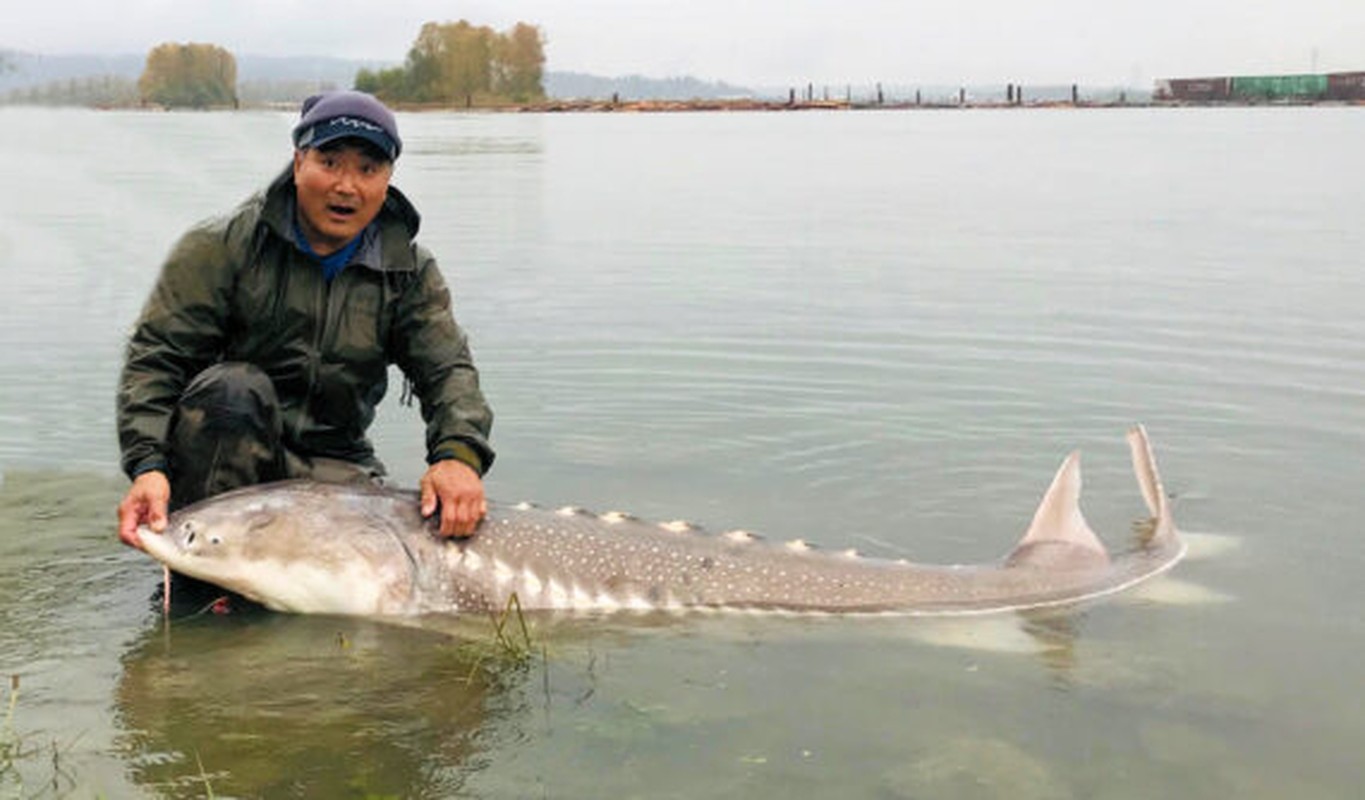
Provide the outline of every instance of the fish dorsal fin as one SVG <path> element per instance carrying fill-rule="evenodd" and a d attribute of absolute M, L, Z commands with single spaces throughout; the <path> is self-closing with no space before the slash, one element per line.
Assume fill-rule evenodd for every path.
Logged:
<path fill-rule="evenodd" d="M 1059 562 L 1092 561 L 1107 561 L 1108 557 L 1106 549 L 1086 522 L 1079 505 L 1081 486 L 1080 457 L 1078 452 L 1073 452 L 1065 459 L 1039 506 L 1028 530 L 1007 560 L 1010 565 L 1029 564 L 1055 564 Z"/>

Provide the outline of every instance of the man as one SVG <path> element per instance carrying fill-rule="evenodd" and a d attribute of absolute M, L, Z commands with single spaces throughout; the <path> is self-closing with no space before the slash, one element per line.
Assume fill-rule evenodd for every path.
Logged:
<path fill-rule="evenodd" d="M 427 469 L 420 482 L 422 515 L 439 513 L 442 535 L 470 535 L 487 510 L 481 478 L 495 457 L 487 441 L 492 421 L 463 332 L 453 319 L 449 293 L 432 255 L 413 241 L 421 218 L 389 179 L 402 146 L 393 114 L 370 94 L 339 90 L 307 99 L 295 130 L 293 163 L 265 189 L 227 215 L 192 228 L 173 248 L 129 341 L 116 403 L 123 469 L 134 482 L 118 508 L 120 540 L 137 547 L 139 523 L 162 531 L 169 510 L 235 487 L 296 476 L 332 481 L 374 481 L 385 473 L 365 433 L 387 388 L 387 365 L 399 365 L 426 421 Z"/>

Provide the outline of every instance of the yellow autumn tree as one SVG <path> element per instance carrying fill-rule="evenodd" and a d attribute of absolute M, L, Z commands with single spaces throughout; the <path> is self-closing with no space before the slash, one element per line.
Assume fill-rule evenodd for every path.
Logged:
<path fill-rule="evenodd" d="M 506 33 L 499 33 L 487 26 L 476 26 L 464 19 L 453 23 L 425 23 L 409 52 L 404 66 L 375 72 L 363 69 L 356 77 L 355 88 L 395 102 L 438 103 L 468 106 L 490 103 L 535 101 L 544 97 L 542 82 L 544 58 L 543 39 L 538 27 L 520 22 Z"/>
<path fill-rule="evenodd" d="M 168 107 L 206 108 L 211 107 L 236 106 L 237 67 L 234 56 L 227 50 L 216 45 L 195 43 L 163 43 L 150 50 L 138 87 L 143 102 L 159 104 Z"/>
<path fill-rule="evenodd" d="M 496 73 L 494 77 L 494 91 L 517 102 L 527 102 L 544 99 L 545 94 L 542 83 L 545 58 L 543 37 L 538 27 L 519 22 L 509 31 L 497 39 Z"/>

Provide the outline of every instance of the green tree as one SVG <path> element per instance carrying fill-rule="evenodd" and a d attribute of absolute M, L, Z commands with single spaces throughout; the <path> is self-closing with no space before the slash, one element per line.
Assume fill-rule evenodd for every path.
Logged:
<path fill-rule="evenodd" d="M 230 52 L 216 45 L 189 43 L 164 43 L 153 48 L 148 55 L 146 65 L 138 83 L 139 91 L 144 102 L 156 103 L 168 107 L 204 108 L 237 104 L 235 59 Z"/>
<path fill-rule="evenodd" d="M 355 88 L 375 94 L 388 101 L 465 105 L 504 102 L 527 102 L 545 97 L 542 85 L 544 59 L 543 40 L 538 27 L 519 22 L 511 31 L 501 34 L 486 26 L 476 26 L 464 19 L 453 23 L 429 22 L 423 25 L 407 56 L 404 66 L 380 71 L 361 70 L 356 77 Z"/>
<path fill-rule="evenodd" d="M 358 72 L 354 84 L 354 88 L 386 99 L 409 99 L 408 94 L 409 71 L 403 66 L 375 71 L 363 68 Z"/>

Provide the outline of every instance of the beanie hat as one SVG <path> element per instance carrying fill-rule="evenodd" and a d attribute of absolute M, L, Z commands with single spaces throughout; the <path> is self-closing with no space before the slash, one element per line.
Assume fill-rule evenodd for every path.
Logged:
<path fill-rule="evenodd" d="M 344 138 L 359 138 L 373 144 L 392 161 L 398 157 L 402 147 L 395 118 L 391 111 L 372 95 L 354 90 L 338 90 L 311 96 L 302 103 L 300 120 L 293 130 L 293 142 L 298 149 L 321 147 L 330 142 Z"/>

